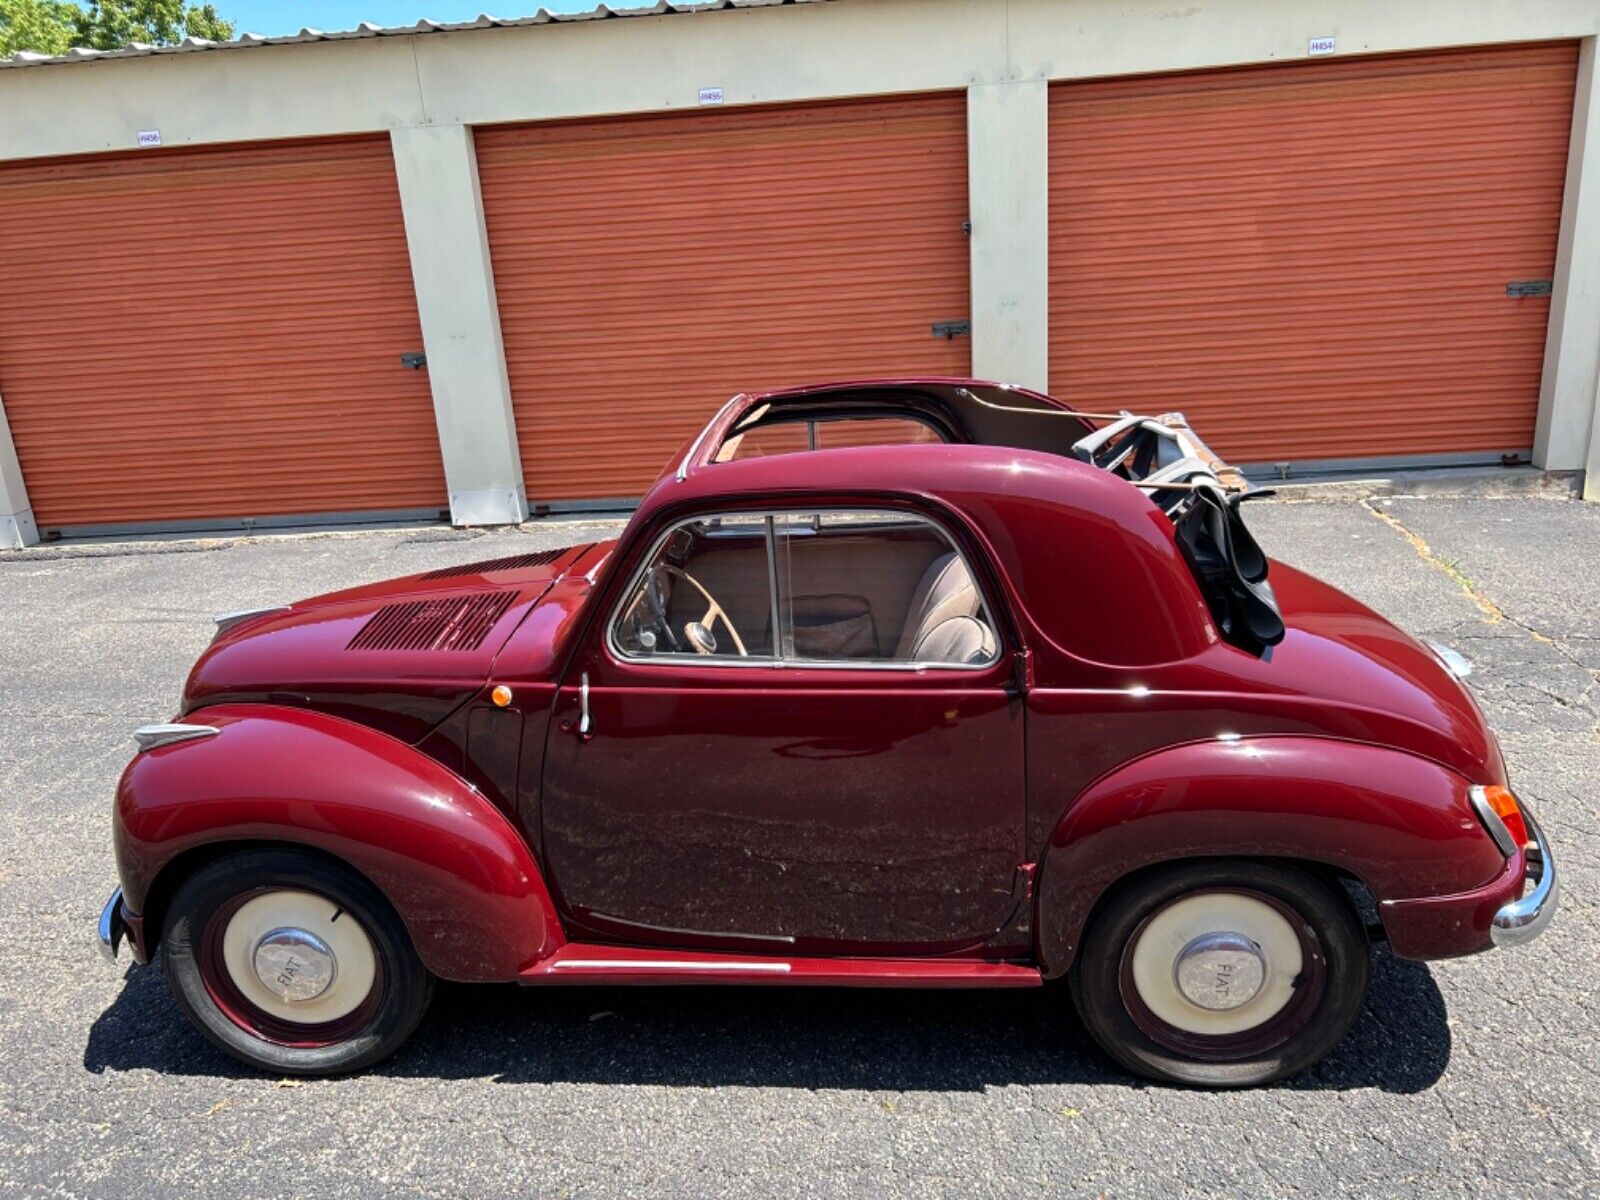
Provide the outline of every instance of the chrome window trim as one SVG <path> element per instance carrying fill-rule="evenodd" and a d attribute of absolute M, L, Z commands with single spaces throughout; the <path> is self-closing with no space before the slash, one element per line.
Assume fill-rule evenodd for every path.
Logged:
<path fill-rule="evenodd" d="M 773 633 L 772 659 L 778 662 L 784 661 L 781 651 L 781 613 L 779 599 L 779 577 L 776 553 L 776 517 L 770 513 L 765 516 L 765 547 L 768 571 L 769 603 L 769 616 Z"/>
<path fill-rule="evenodd" d="M 605 624 L 605 647 L 617 662 L 633 666 L 681 666 L 687 664 L 725 668 L 763 667 L 784 670 L 875 670 L 895 672 L 959 671 L 969 673 L 990 670 L 1004 659 L 1004 643 L 986 587 L 955 539 L 940 521 L 923 513 L 904 510 L 831 506 L 812 508 L 757 509 L 745 512 L 712 512 L 686 517 L 672 524 L 659 535 L 621 593 Z M 783 517 L 819 517 L 831 514 L 859 514 L 907 519 L 929 525 L 966 566 L 978 592 L 996 642 L 996 656 L 982 663 L 924 662 L 888 659 L 860 660 L 789 658 L 780 655 L 775 539 L 774 522 Z M 769 560 L 769 595 L 773 610 L 773 653 L 766 655 L 728 656 L 688 653 L 666 653 L 643 656 L 626 653 L 616 641 L 616 631 L 624 611 L 648 569 L 670 537 L 681 528 L 696 522 L 733 519 L 762 520 L 766 526 L 765 538 Z"/>
<path fill-rule="evenodd" d="M 701 430 L 690 446 L 684 458 L 679 464 L 676 474 L 676 482 L 683 482 L 686 478 L 689 467 L 696 457 L 710 430 L 719 424 L 730 408 L 745 397 L 745 393 L 738 393 L 728 399 L 715 415 Z"/>

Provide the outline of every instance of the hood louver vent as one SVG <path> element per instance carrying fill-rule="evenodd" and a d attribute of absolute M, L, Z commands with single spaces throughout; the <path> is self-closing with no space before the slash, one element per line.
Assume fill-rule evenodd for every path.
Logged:
<path fill-rule="evenodd" d="M 563 548 L 549 550 L 442 568 L 419 575 L 419 579 L 432 580 L 473 575 L 496 571 L 520 569 L 548 564 L 565 552 Z"/>
<path fill-rule="evenodd" d="M 515 600 L 518 592 L 511 590 L 396 603 L 384 606 L 374 614 L 348 644 L 348 650 L 374 650 L 471 651 L 480 647 L 490 631 Z"/>

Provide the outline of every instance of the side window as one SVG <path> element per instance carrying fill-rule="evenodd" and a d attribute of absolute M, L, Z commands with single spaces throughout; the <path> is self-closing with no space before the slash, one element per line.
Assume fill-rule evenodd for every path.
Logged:
<path fill-rule="evenodd" d="M 890 417 L 886 418 L 857 418 L 817 423 L 816 443 L 818 450 L 857 446 L 877 445 L 936 444 L 944 440 L 933 427 L 915 419 Z"/>
<path fill-rule="evenodd" d="M 628 657 L 688 656 L 727 659 L 772 657 L 771 573 L 766 516 L 700 517 L 675 527 L 659 544 L 613 621 L 612 636 L 616 648 Z"/>
<path fill-rule="evenodd" d="M 1000 651 L 996 628 L 971 569 L 943 531 L 927 520 L 906 514 L 867 509 L 698 518 L 675 527 L 657 546 L 618 610 L 611 629 L 615 648 L 627 658 L 689 657 L 724 661 L 775 660 L 893 666 L 979 666 L 993 662 Z"/>
<path fill-rule="evenodd" d="M 995 628 L 972 572 L 943 532 L 926 520 L 905 514 L 864 511 L 847 511 L 785 516 L 774 521 L 774 554 L 777 578 L 781 656 L 800 660 L 957 665 L 981 665 L 994 661 L 999 649 Z"/>
<path fill-rule="evenodd" d="M 807 428 L 804 424 L 792 422 L 759 426 L 729 438 L 719 450 L 717 461 L 721 462 L 801 452 L 809 449 Z"/>
<path fill-rule="evenodd" d="M 728 437 L 718 449 L 714 461 L 722 462 L 816 450 L 875 445 L 936 444 L 946 440 L 932 425 L 911 417 L 863 417 L 837 416 L 814 419 L 785 419 L 762 423 L 760 418 L 768 410 L 762 409 L 744 422 L 742 430 Z"/>

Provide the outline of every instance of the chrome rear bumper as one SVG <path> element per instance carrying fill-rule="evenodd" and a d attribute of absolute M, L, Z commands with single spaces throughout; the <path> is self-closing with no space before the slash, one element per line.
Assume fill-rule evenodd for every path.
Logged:
<path fill-rule="evenodd" d="M 1522 814 L 1533 843 L 1524 850 L 1527 867 L 1527 877 L 1533 886 L 1525 895 L 1502 906 L 1495 914 L 1490 931 L 1491 940 L 1496 947 L 1522 945 L 1539 936 L 1549 924 L 1558 906 L 1559 892 L 1555 864 L 1542 828 L 1524 805 Z"/>
<path fill-rule="evenodd" d="M 98 939 L 101 952 L 108 962 L 115 963 L 120 945 L 127 933 L 127 927 L 123 917 L 123 895 L 121 887 L 116 887 L 105 906 L 99 919 L 98 930 Z"/>

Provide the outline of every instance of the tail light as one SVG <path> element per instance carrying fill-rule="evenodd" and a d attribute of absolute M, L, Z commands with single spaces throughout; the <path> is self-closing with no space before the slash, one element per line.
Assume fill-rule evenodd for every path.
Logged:
<path fill-rule="evenodd" d="M 1509 788 L 1498 786 L 1473 786 L 1468 794 L 1482 824 L 1505 855 L 1509 857 L 1530 840 L 1526 824 L 1516 798 Z"/>

